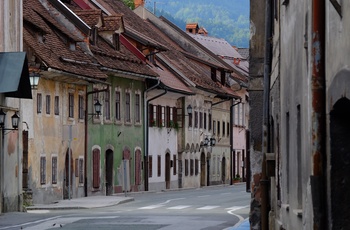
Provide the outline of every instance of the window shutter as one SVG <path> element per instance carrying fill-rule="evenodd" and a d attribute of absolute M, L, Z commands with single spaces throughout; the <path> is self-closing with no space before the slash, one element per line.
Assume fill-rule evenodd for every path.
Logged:
<path fill-rule="evenodd" d="M 153 116 L 154 111 L 153 110 L 153 105 L 151 104 L 149 104 L 149 111 L 148 112 L 149 120 L 148 120 L 150 128 L 152 126 L 153 126 L 154 117 Z"/>
<path fill-rule="evenodd" d="M 166 127 L 170 127 L 170 107 L 168 106 L 166 106 Z"/>
<path fill-rule="evenodd" d="M 100 170 L 100 151 L 98 149 L 94 149 L 93 152 L 93 187 L 95 188 L 99 188 L 100 184 L 100 176 L 99 178 Z"/>

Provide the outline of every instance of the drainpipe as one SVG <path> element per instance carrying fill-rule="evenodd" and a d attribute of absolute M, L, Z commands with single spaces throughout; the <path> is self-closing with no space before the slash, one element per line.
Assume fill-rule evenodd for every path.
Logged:
<path fill-rule="evenodd" d="M 260 182 L 261 194 L 261 230 L 268 230 L 268 214 L 269 210 L 268 206 L 268 179 L 266 169 L 266 153 L 270 152 L 269 139 L 269 132 L 268 134 L 269 126 L 269 107 L 270 85 L 271 62 L 272 56 L 272 46 L 270 40 L 272 36 L 272 5 L 271 0 L 266 0 L 265 17 L 265 45 L 264 68 L 264 78 L 263 112 L 263 132 L 262 136 L 263 144 L 262 155 L 263 153 L 262 168 L 262 174 Z"/>
<path fill-rule="evenodd" d="M 232 104 L 230 107 L 230 156 L 231 160 L 230 167 L 230 185 L 233 185 L 233 179 L 236 173 L 235 169 L 235 165 L 236 161 L 235 160 L 235 156 L 233 153 L 234 149 L 233 148 L 233 127 L 234 119 L 233 121 L 234 111 L 234 106 L 238 105 L 238 104 L 242 103 L 242 99 L 240 99 L 240 101 L 236 103 L 234 103 L 234 99 L 232 100 Z"/>
<path fill-rule="evenodd" d="M 87 155 L 88 149 L 87 151 L 88 139 L 88 100 L 88 96 L 91 94 L 100 92 L 104 92 L 109 90 L 109 86 L 108 84 L 106 89 L 105 89 L 93 91 L 88 92 L 88 86 L 86 86 L 85 105 L 84 125 L 85 136 L 84 139 L 84 194 L 86 198 L 88 196 L 87 191 L 87 162 L 88 158 Z"/>
<path fill-rule="evenodd" d="M 148 191 L 148 167 L 148 135 L 149 131 L 148 128 L 148 108 L 149 100 L 147 100 L 147 93 L 154 89 L 160 85 L 160 79 L 157 79 L 157 83 L 148 89 L 145 90 L 144 95 L 144 137 L 145 137 L 144 144 L 144 183 L 145 191 Z"/>
<path fill-rule="evenodd" d="M 325 0 L 313 0 L 312 3 L 312 71 L 311 82 L 312 104 L 312 119 L 311 121 L 312 143 L 311 147 L 313 160 L 313 174 L 311 177 L 312 194 L 314 209 L 314 229 L 322 229 L 328 227 L 327 214 L 326 171 L 326 162 L 325 129 L 326 131 L 325 108 Z"/>

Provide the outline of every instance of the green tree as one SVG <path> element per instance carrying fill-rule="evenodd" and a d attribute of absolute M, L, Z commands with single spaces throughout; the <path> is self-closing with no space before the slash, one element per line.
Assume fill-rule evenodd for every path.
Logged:
<path fill-rule="evenodd" d="M 122 0 L 126 6 L 127 6 L 131 9 L 134 10 L 135 8 L 134 1 L 132 0 Z"/>

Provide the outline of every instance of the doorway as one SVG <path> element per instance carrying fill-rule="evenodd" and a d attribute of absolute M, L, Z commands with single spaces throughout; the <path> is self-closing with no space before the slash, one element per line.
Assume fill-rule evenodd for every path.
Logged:
<path fill-rule="evenodd" d="M 166 153 L 165 162 L 165 177 L 166 189 L 170 189 L 170 153 Z"/>
<path fill-rule="evenodd" d="M 221 180 L 223 184 L 225 184 L 226 178 L 226 158 L 224 157 L 222 158 L 221 167 Z"/>
<path fill-rule="evenodd" d="M 205 154 L 203 151 L 201 154 L 201 174 L 200 185 L 202 186 L 206 186 L 206 176 L 205 178 L 206 172 L 205 167 L 206 165 Z"/>
<path fill-rule="evenodd" d="M 72 151 L 69 149 L 67 149 L 66 154 L 65 160 L 64 181 L 63 186 L 64 184 L 63 193 L 63 199 L 68 199 L 72 198 L 72 188 L 73 176 L 72 178 L 73 172 L 73 164 Z M 70 157 L 70 171 L 69 168 L 69 155 Z M 69 153 L 70 151 L 70 155 Z"/>
<path fill-rule="evenodd" d="M 135 182 L 134 191 L 139 191 L 139 187 L 141 184 L 141 169 L 142 165 L 141 152 L 138 148 L 135 152 Z"/>
<path fill-rule="evenodd" d="M 113 151 L 109 149 L 106 151 L 105 158 L 105 166 L 106 184 L 106 196 L 112 195 L 113 193 Z"/>
<path fill-rule="evenodd" d="M 349 205 L 350 201 L 350 196 L 346 193 L 350 188 L 350 166 L 350 144 L 349 140 L 350 132 L 350 100 L 344 97 L 337 101 L 333 107 L 333 109 L 330 113 L 330 141 L 331 153 L 330 159 L 331 173 L 330 177 L 331 201 L 331 205 L 332 225 L 333 229 L 349 229 L 350 225 L 350 209 Z"/>

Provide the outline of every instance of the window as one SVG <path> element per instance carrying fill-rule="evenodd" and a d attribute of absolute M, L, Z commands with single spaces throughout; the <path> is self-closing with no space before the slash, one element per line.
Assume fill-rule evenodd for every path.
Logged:
<path fill-rule="evenodd" d="M 207 113 L 204 113 L 204 129 L 207 129 Z"/>
<path fill-rule="evenodd" d="M 209 112 L 208 117 L 208 130 L 211 131 L 212 129 L 212 116 Z"/>
<path fill-rule="evenodd" d="M 185 176 L 188 176 L 188 171 L 189 173 L 188 168 L 188 159 L 185 159 Z"/>
<path fill-rule="evenodd" d="M 176 155 L 173 155 L 173 175 L 176 175 L 177 171 L 177 167 L 176 169 L 177 165 Z"/>
<path fill-rule="evenodd" d="M 69 118 L 74 118 L 74 95 L 71 93 L 69 93 Z"/>
<path fill-rule="evenodd" d="M 220 131 L 220 121 L 217 121 L 217 136 L 220 136 L 221 132 Z"/>
<path fill-rule="evenodd" d="M 120 49 L 120 38 L 118 33 L 114 33 L 113 36 L 113 43 L 114 47 L 118 52 Z"/>
<path fill-rule="evenodd" d="M 226 125 L 224 121 L 222 124 L 222 134 L 223 138 L 225 135 L 225 131 Z"/>
<path fill-rule="evenodd" d="M 166 127 L 171 127 L 172 121 L 171 123 L 172 119 L 172 115 L 173 116 L 172 112 L 172 108 L 168 106 L 166 106 Z"/>
<path fill-rule="evenodd" d="M 115 94 L 115 98 L 116 108 L 115 106 L 116 111 L 115 112 L 116 120 L 119 121 L 121 120 L 121 107 L 120 109 L 121 101 L 121 97 L 120 97 L 121 95 L 119 91 L 116 91 Z"/>
<path fill-rule="evenodd" d="M 193 176 L 194 172 L 194 163 L 193 159 L 190 159 L 190 175 Z"/>
<path fill-rule="evenodd" d="M 131 121 L 131 117 L 130 115 L 131 113 L 130 108 L 131 110 L 130 106 L 130 102 L 131 98 L 130 99 L 130 94 L 128 91 L 125 95 L 125 121 L 130 123 Z"/>
<path fill-rule="evenodd" d="M 197 159 L 195 159 L 195 175 L 197 176 L 199 173 L 199 160 Z"/>
<path fill-rule="evenodd" d="M 136 94 L 135 97 L 135 121 L 136 123 L 140 123 L 141 121 L 141 109 L 140 102 L 141 102 L 140 98 L 140 94 Z"/>
<path fill-rule="evenodd" d="M 57 156 L 53 156 L 52 159 L 52 184 L 57 184 Z"/>
<path fill-rule="evenodd" d="M 217 121 L 213 120 L 213 135 L 216 135 L 216 122 Z"/>
<path fill-rule="evenodd" d="M 152 167 L 153 167 L 152 164 L 153 158 L 150 154 L 148 157 L 148 165 L 149 169 L 148 167 L 149 171 L 149 177 L 152 177 L 153 172 Z"/>
<path fill-rule="evenodd" d="M 84 160 L 83 158 L 79 158 L 79 183 L 82 184 L 84 183 Z"/>
<path fill-rule="evenodd" d="M 51 99 L 50 95 L 46 95 L 46 114 L 50 114 L 51 110 L 50 112 L 51 103 Z"/>
<path fill-rule="evenodd" d="M 165 108 L 166 107 L 162 106 L 160 108 L 161 113 L 160 126 L 161 127 L 165 127 Z"/>
<path fill-rule="evenodd" d="M 194 127 L 197 128 L 198 128 L 198 113 L 199 112 L 195 111 L 194 123 Z"/>
<path fill-rule="evenodd" d="M 41 185 L 46 184 L 46 158 L 45 156 L 41 156 L 40 159 L 40 183 L 43 184 Z"/>
<path fill-rule="evenodd" d="M 37 95 L 37 112 L 38 114 L 41 113 L 42 109 L 42 95 L 43 94 L 39 93 Z"/>
<path fill-rule="evenodd" d="M 93 152 L 93 188 L 99 188 L 100 186 L 100 150 L 98 149 L 94 149 Z"/>
<path fill-rule="evenodd" d="M 162 156 L 158 155 L 157 160 L 157 174 L 159 178 L 161 175 L 161 157 Z"/>
<path fill-rule="evenodd" d="M 108 90 L 103 93 L 105 94 L 104 101 L 104 112 L 105 118 L 106 120 L 110 120 L 110 94 L 109 90 Z"/>
<path fill-rule="evenodd" d="M 188 115 L 189 123 L 188 122 L 189 125 L 187 126 L 192 127 L 192 119 L 193 113 L 192 113 Z"/>
<path fill-rule="evenodd" d="M 84 99 L 82 95 L 79 95 L 79 110 L 78 115 L 79 119 L 84 119 Z"/>
<path fill-rule="evenodd" d="M 228 121 L 227 126 L 227 136 L 230 136 L 230 123 Z"/>
<path fill-rule="evenodd" d="M 202 129 L 203 127 L 203 114 L 201 111 L 199 114 L 199 128 Z"/>
<path fill-rule="evenodd" d="M 55 96 L 54 109 L 54 111 L 55 115 L 59 115 L 59 96 Z"/>

